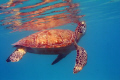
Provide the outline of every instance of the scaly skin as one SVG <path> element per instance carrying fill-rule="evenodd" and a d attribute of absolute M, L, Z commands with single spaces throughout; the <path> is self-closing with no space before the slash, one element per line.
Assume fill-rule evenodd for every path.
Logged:
<path fill-rule="evenodd" d="M 76 50 L 77 53 L 75 67 L 74 65 L 73 73 L 77 73 L 82 70 L 85 65 L 86 65 L 87 61 L 87 52 L 84 50 L 85 49 L 77 45 Z"/>
<path fill-rule="evenodd" d="M 17 62 L 22 58 L 25 53 L 26 55 L 26 48 L 20 47 L 18 48 L 10 55 L 6 61 L 9 62 Z"/>

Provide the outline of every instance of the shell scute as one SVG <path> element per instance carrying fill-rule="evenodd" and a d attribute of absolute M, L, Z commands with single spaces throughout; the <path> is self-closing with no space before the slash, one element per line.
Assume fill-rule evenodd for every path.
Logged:
<path fill-rule="evenodd" d="M 59 31 L 50 31 L 51 34 L 49 35 L 48 33 L 48 44 L 51 45 L 56 45 L 64 43 L 63 42 L 63 41 L 59 33 L 61 33 L 60 29 Z"/>

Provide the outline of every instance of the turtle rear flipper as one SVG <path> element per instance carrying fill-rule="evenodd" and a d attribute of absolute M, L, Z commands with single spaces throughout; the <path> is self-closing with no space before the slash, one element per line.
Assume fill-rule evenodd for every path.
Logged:
<path fill-rule="evenodd" d="M 9 62 L 18 62 L 23 56 L 26 52 L 26 49 L 24 48 L 17 48 L 8 58 L 6 61 Z"/>
<path fill-rule="evenodd" d="M 77 50 L 76 63 L 74 68 L 73 73 L 76 73 L 82 70 L 82 69 L 85 65 L 87 62 L 87 54 L 85 50 L 83 49 L 85 48 L 83 48 L 79 46 L 78 45 Z"/>
<path fill-rule="evenodd" d="M 52 65 L 56 64 L 58 62 L 62 59 L 68 55 L 66 54 L 59 54 L 56 59 L 52 62 Z"/>

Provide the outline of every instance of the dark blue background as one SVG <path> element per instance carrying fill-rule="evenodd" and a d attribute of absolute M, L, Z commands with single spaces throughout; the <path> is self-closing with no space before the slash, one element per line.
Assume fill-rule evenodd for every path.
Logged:
<path fill-rule="evenodd" d="M 88 60 L 87 64 L 83 69 L 83 70 L 76 74 L 73 74 L 73 68 L 75 64 L 76 52 L 77 51 L 72 51 L 69 55 L 58 63 L 54 65 L 51 65 L 52 61 L 58 56 L 56 55 L 40 55 L 28 53 L 25 55 L 21 61 L 14 63 L 8 63 L 6 62 L 6 58 L 16 49 L 14 48 L 10 45 L 22 38 L 29 35 L 35 31 L 27 31 L 21 32 L 9 33 L 10 31 L 3 28 L 5 27 L 1 26 L 0 27 L 0 80 L 120 80 L 120 0 L 73 0 L 73 2 L 81 3 L 80 4 L 81 14 L 87 15 L 85 17 L 80 20 L 82 20 L 86 21 L 87 27 L 86 33 L 78 44 L 86 49 L 86 50 L 88 54 Z M 59 28 L 75 30 L 76 26 L 70 24 L 63 27 L 59 27 Z M 35 3 L 35 0 L 30 0 L 29 3 Z M 2 1 L 0 2 L 1 4 L 7 2 L 7 0 Z M 3 16 L 0 15 L 1 19 Z"/>

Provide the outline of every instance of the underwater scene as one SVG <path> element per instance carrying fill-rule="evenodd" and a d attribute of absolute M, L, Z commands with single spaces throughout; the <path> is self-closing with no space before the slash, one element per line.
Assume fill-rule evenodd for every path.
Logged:
<path fill-rule="evenodd" d="M 1 0 L 0 3 L 0 80 L 120 80 L 120 0 Z"/>

